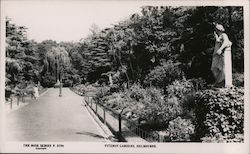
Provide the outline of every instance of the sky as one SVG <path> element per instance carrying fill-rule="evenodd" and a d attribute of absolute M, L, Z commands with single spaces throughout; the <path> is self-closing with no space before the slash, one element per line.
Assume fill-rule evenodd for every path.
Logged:
<path fill-rule="evenodd" d="M 50 39 L 58 41 L 56 42 L 65 41 L 72 41 L 76 42 L 83 38 L 87 37 L 90 33 L 89 28 L 90 30 L 91 25 L 96 24 L 101 29 L 105 28 L 110 27 L 114 24 L 130 16 L 131 14 L 140 12 L 140 7 L 143 6 L 142 3 L 138 3 L 130 1 L 123 1 L 119 2 L 115 1 L 101 1 L 75 0 L 71 1 L 67 0 L 27 0 L 23 1 L 19 0 L 5 0 L 3 4 L 4 11 L 5 15 L 12 19 L 12 22 L 19 26 L 24 26 L 28 28 L 27 33 L 28 39 L 33 39 L 38 42 Z"/>

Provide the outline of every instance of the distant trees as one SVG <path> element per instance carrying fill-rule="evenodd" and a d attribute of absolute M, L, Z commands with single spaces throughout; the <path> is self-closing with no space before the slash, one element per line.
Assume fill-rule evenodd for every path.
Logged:
<path fill-rule="evenodd" d="M 64 49 L 66 48 L 60 47 L 52 47 L 51 49 L 47 51 L 45 58 L 45 64 L 46 70 L 50 70 L 51 74 L 55 76 L 56 78 L 56 80 L 62 80 L 62 74 L 67 65 L 71 64 L 70 63 L 70 60 L 68 54 L 68 52 Z"/>
<path fill-rule="evenodd" d="M 64 71 L 65 73 L 66 68 L 70 66 L 70 60 L 68 54 L 68 52 L 64 49 L 66 48 L 60 47 L 52 47 L 51 49 L 47 51 L 45 58 L 45 64 L 46 70 L 50 71 L 52 76 L 54 75 L 56 79 L 57 82 L 61 81 L 60 82 L 60 92 L 59 96 L 61 96 L 62 80 L 64 76 Z"/>
<path fill-rule="evenodd" d="M 6 83 L 5 81 L 6 89 L 6 94 L 14 93 L 19 89 L 24 89 L 30 84 L 34 84 L 40 81 L 42 86 L 46 87 L 50 87 L 55 84 L 57 79 L 59 80 L 63 71 L 65 77 L 62 81 L 67 82 L 66 86 L 72 86 L 72 84 L 80 83 L 81 79 L 76 69 L 74 69 L 70 63 L 69 52 L 77 46 L 73 43 L 57 43 L 56 41 L 48 40 L 43 41 L 40 43 L 30 40 L 26 36 L 26 28 L 22 26 L 18 26 L 12 23 L 10 18 L 6 18 Z"/>

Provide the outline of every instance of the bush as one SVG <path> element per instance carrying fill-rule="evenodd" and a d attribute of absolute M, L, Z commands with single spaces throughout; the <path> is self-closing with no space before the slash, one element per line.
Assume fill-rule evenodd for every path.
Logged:
<path fill-rule="evenodd" d="M 127 106 L 133 106 L 129 109 L 134 113 L 135 113 L 138 118 L 139 122 L 140 123 L 146 127 L 146 124 L 149 129 L 153 128 L 158 129 L 158 127 L 164 127 L 168 121 L 175 119 L 177 116 L 182 114 L 182 109 L 179 102 L 178 98 L 174 97 L 168 98 L 163 95 L 160 90 L 153 87 L 148 88 L 144 89 L 137 85 L 134 85 L 128 90 L 126 92 L 131 100 L 130 103 L 132 102 L 134 104 L 127 104 Z"/>
<path fill-rule="evenodd" d="M 41 85 L 44 87 L 53 87 L 56 82 L 56 78 L 52 76 L 48 73 L 46 73 L 43 77 L 42 75 Z"/>
<path fill-rule="evenodd" d="M 140 111 L 136 110 L 134 111 L 140 118 L 140 123 L 145 124 L 154 125 L 158 125 L 163 124 L 167 121 L 168 117 L 168 113 L 167 115 L 165 111 L 166 109 L 166 104 L 163 96 L 159 90 L 155 88 L 149 88 L 145 90 L 145 95 L 142 95 L 142 97 L 139 101 L 143 107 L 144 108 Z"/>
<path fill-rule="evenodd" d="M 215 143 L 221 143 L 236 142 L 243 142 L 244 140 L 244 135 L 242 134 L 235 134 L 235 138 L 231 138 L 227 136 L 224 136 L 220 134 L 219 135 L 211 137 L 212 136 L 208 137 L 204 137 L 200 140 L 202 140 L 202 142 Z"/>
<path fill-rule="evenodd" d="M 239 88 L 235 87 L 231 88 L 223 88 L 200 90 L 196 92 L 197 89 L 204 89 L 202 87 L 198 88 L 194 86 L 194 81 L 200 85 L 205 83 L 198 79 L 199 80 L 188 80 L 174 81 L 167 89 L 168 95 L 164 96 L 159 89 L 152 87 L 144 89 L 140 86 L 135 84 L 125 91 L 111 92 L 109 88 L 105 90 L 99 90 L 95 98 L 98 101 L 114 109 L 119 112 L 123 110 L 122 114 L 128 118 L 138 123 L 142 129 L 150 131 L 153 130 L 163 130 L 165 134 L 165 141 L 192 141 L 215 142 L 241 142 L 243 139 L 241 134 L 243 134 L 243 109 L 243 97 L 244 93 L 243 88 Z"/>
<path fill-rule="evenodd" d="M 244 74 L 242 73 L 243 74 L 238 73 L 234 73 L 236 74 L 233 74 L 233 85 L 239 87 L 243 87 L 244 85 Z"/>
<path fill-rule="evenodd" d="M 118 84 L 113 84 L 110 88 L 110 92 L 113 93 L 114 92 L 118 92 L 122 90 L 121 86 L 117 85 Z"/>
<path fill-rule="evenodd" d="M 180 100 L 181 100 L 188 94 L 193 92 L 194 91 L 194 87 L 193 83 L 189 80 L 185 80 L 186 79 L 182 80 L 177 80 L 173 82 L 172 83 L 172 84 L 167 86 L 167 96 L 170 97 L 176 97 Z"/>
<path fill-rule="evenodd" d="M 85 84 L 79 84 L 81 85 L 74 86 L 74 90 L 75 89 L 80 92 L 84 94 L 88 92 L 93 92 L 91 93 L 96 92 L 94 93 L 98 92 L 98 89 L 95 87 L 91 85 Z"/>
<path fill-rule="evenodd" d="M 165 86 L 169 84 L 175 80 L 180 79 L 182 78 L 183 74 L 180 68 L 177 64 L 170 60 L 166 62 L 162 62 L 161 65 L 157 66 L 147 75 L 145 79 L 144 84 L 161 88 L 165 88 Z"/>
<path fill-rule="evenodd" d="M 204 79 L 200 78 L 193 78 L 188 81 L 192 82 L 193 86 L 195 90 L 195 91 L 202 90 L 203 90 L 207 88 L 207 83 Z"/>
<path fill-rule="evenodd" d="M 110 88 L 106 86 L 104 87 L 98 88 L 96 91 L 96 93 L 94 97 L 93 98 L 96 102 L 100 103 L 105 104 L 105 100 L 107 99 L 106 96 L 110 95 Z"/>
<path fill-rule="evenodd" d="M 13 91 L 11 87 L 10 86 L 6 86 L 5 89 L 5 98 L 10 98 L 11 94 L 13 94 Z"/>
<path fill-rule="evenodd" d="M 130 119 L 138 122 L 139 124 L 144 125 L 150 125 L 152 126 L 162 124 L 169 120 L 173 117 L 173 113 L 175 118 L 176 116 L 175 117 L 177 111 L 172 109 L 173 104 L 177 104 L 173 98 L 171 103 L 166 103 L 164 99 L 164 97 L 161 93 L 161 91 L 157 89 L 152 87 L 150 88 L 144 89 L 138 85 L 133 85 L 128 89 L 124 91 L 114 92 L 110 92 L 110 90 L 106 90 L 105 92 L 99 90 L 94 98 L 97 101 L 118 111 L 119 113 L 122 109 L 123 111 L 123 115 Z"/>
<path fill-rule="evenodd" d="M 75 74 L 73 75 L 72 75 L 70 80 L 72 80 L 72 83 L 75 84 L 79 84 L 83 81 L 82 80 L 80 76 L 81 75 Z"/>
<path fill-rule="evenodd" d="M 244 102 L 243 98 L 244 92 L 243 88 L 233 87 L 235 88 L 230 88 L 212 89 L 201 91 L 203 92 L 198 92 L 195 104 L 195 108 L 196 122 L 196 134 L 198 138 L 207 137 L 209 138 L 214 137 L 223 136 L 223 138 L 228 140 L 236 138 L 236 134 L 243 134 L 244 114 Z"/>
<path fill-rule="evenodd" d="M 111 92 L 110 89 L 103 90 L 99 89 L 94 98 L 94 100 L 118 111 L 119 112 L 123 109 L 123 115 L 132 120 L 138 123 L 145 129 L 153 129 L 151 128 L 157 129 L 160 127 L 165 127 L 168 122 L 183 114 L 183 110 L 178 98 L 174 96 L 169 98 L 170 97 L 164 97 L 160 90 L 153 87 L 147 88 L 145 89 L 140 86 L 135 84 L 128 89 L 124 91 L 115 92 Z"/>
<path fill-rule="evenodd" d="M 137 100 L 135 101 L 139 101 L 145 98 L 143 97 L 146 96 L 147 91 L 140 86 L 135 84 L 131 86 L 129 90 L 127 90 L 127 92 L 130 97 L 131 98 Z"/>
<path fill-rule="evenodd" d="M 72 87 L 73 83 L 73 81 L 68 79 L 66 79 L 63 84 L 64 87 Z"/>
<path fill-rule="evenodd" d="M 182 119 L 181 117 L 177 117 L 177 118 L 169 122 L 169 123 L 168 127 L 166 131 L 166 136 L 164 137 L 164 141 L 173 141 L 177 142 L 182 141 L 191 141 L 192 136 L 194 133 L 195 126 L 192 124 L 191 120 L 187 119 Z"/>
<path fill-rule="evenodd" d="M 126 111 L 129 109 L 135 116 L 133 117 L 138 117 L 138 122 L 144 125 L 156 125 L 160 123 L 164 123 L 166 119 L 166 115 L 168 115 L 164 112 L 165 100 L 164 102 L 164 97 L 158 89 L 152 87 L 150 88 L 144 89 L 138 85 L 133 85 L 131 88 L 125 91 L 124 101 L 126 101 L 125 110 Z"/>
<path fill-rule="evenodd" d="M 80 92 L 85 93 L 86 91 L 86 86 L 83 84 L 78 85 L 74 86 L 74 89 Z"/>

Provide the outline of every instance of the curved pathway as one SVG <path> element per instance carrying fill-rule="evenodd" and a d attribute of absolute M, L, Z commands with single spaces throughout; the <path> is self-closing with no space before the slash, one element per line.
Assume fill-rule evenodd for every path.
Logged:
<path fill-rule="evenodd" d="M 92 118 L 84 106 L 81 105 L 82 97 L 74 93 L 68 88 L 63 88 L 63 96 L 58 98 L 59 89 L 55 88 L 50 88 L 45 94 L 36 100 L 33 101 L 29 104 L 15 111 L 11 112 L 6 115 L 6 139 L 10 141 L 64 141 L 68 142 L 72 141 L 101 142 L 106 142 L 103 136 L 101 130 Z"/>

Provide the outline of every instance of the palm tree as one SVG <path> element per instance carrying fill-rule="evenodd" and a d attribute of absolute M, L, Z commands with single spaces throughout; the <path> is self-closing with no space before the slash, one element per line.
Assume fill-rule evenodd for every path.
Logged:
<path fill-rule="evenodd" d="M 61 97 L 62 95 L 62 83 L 63 73 L 66 66 L 69 65 L 70 61 L 68 53 L 65 49 L 66 48 L 60 47 L 53 47 L 46 53 L 45 60 L 45 65 L 47 68 L 47 70 L 51 70 L 52 71 L 52 75 L 55 75 L 56 79 L 60 84 L 59 96 Z"/>

